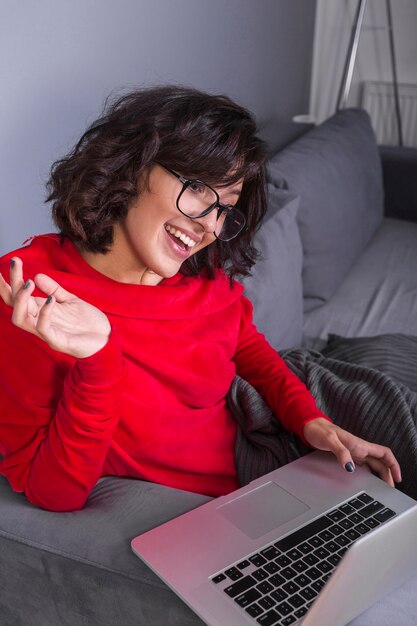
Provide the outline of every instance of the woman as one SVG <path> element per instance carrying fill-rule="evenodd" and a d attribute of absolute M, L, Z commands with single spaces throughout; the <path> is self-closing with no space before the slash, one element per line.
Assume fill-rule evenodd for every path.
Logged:
<path fill-rule="evenodd" d="M 86 132 L 71 153 L 53 166 L 48 194 L 59 233 L 35 237 L 28 246 L 1 258 L 0 340 L 3 347 L 0 382 L 0 472 L 6 476 L 14 490 L 21 491 L 37 506 L 61 511 L 81 508 L 97 480 L 104 475 L 131 476 L 217 497 L 238 487 L 233 452 L 237 426 L 225 400 L 236 372 L 259 391 L 287 430 L 297 433 L 309 446 L 332 451 L 349 472 L 356 463 L 366 464 L 391 484 L 400 480 L 400 469 L 390 449 L 364 441 L 337 427 L 318 410 L 311 395 L 253 326 L 251 305 L 232 276 L 248 273 L 256 255 L 251 240 L 265 212 L 264 179 L 264 152 L 251 115 L 231 100 L 179 87 L 163 87 L 133 92 L 117 101 Z"/>

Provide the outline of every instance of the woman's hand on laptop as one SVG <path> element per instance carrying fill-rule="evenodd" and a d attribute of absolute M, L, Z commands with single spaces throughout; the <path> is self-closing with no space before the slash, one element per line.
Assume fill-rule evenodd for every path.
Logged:
<path fill-rule="evenodd" d="M 354 471 L 356 465 L 366 465 L 382 479 L 392 486 L 401 481 L 401 472 L 399 464 L 390 448 L 370 442 L 358 437 L 334 424 L 322 418 L 318 418 L 309 422 L 304 426 L 303 435 L 307 443 L 316 449 L 332 452 L 345 469 L 350 472 Z"/>

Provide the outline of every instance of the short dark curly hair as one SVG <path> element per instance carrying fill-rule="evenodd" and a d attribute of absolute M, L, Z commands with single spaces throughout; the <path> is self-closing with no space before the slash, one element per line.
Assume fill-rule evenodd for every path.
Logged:
<path fill-rule="evenodd" d="M 156 161 L 190 178 L 197 178 L 212 186 L 226 186 L 243 178 L 244 182 L 239 204 L 247 219 L 247 227 L 237 238 L 227 242 L 218 240 L 189 258 L 180 268 L 183 273 L 191 275 L 205 271 L 208 277 L 213 277 L 216 269 L 224 268 L 230 276 L 248 275 L 258 253 L 253 246 L 253 237 L 266 211 L 265 184 L 265 150 L 263 142 L 258 138 L 255 120 L 248 111 L 224 95 L 211 95 L 192 88 L 176 86 L 160 86 L 131 92 L 106 105 L 102 116 L 89 127 L 69 154 L 53 164 L 48 186 L 47 201 L 51 201 L 53 218 L 61 234 L 74 242 L 79 248 L 105 254 L 112 246 L 114 225 L 124 219 L 131 203 L 140 191 L 137 181 Z"/>

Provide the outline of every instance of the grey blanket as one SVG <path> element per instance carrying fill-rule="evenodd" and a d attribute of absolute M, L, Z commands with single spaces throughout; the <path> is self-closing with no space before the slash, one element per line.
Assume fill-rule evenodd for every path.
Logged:
<path fill-rule="evenodd" d="M 384 372 L 364 365 L 339 360 L 315 351 L 304 349 L 292 349 L 281 353 L 289 368 L 302 380 L 313 395 L 319 408 L 338 425 L 363 438 L 390 447 L 401 465 L 403 481 L 398 487 L 412 497 L 417 498 L 417 393 Z M 241 486 L 252 480 L 309 452 L 300 439 L 284 430 L 256 390 L 243 380 L 236 376 L 229 393 L 228 402 L 239 424 L 235 450 L 235 457 L 238 476 Z M 398 353 L 394 346 L 395 358 L 402 366 L 398 369 L 406 372 L 405 378 L 408 382 L 417 370 L 413 369 L 417 353 L 414 349 L 410 363 L 410 355 L 405 351 Z M 417 348 L 416 339 L 411 337 L 410 345 Z"/>

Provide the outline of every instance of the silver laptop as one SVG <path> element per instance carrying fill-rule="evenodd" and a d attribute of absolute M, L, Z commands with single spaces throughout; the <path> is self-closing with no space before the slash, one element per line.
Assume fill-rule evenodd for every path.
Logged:
<path fill-rule="evenodd" d="M 285 626 L 301 624 L 305 626 L 344 625 L 379 599 L 417 573 L 417 502 L 389 486 L 366 470 L 358 467 L 354 474 L 347 474 L 330 453 L 314 452 L 277 470 L 226 496 L 215 499 L 133 539 L 132 550 L 210 626 Z"/>

